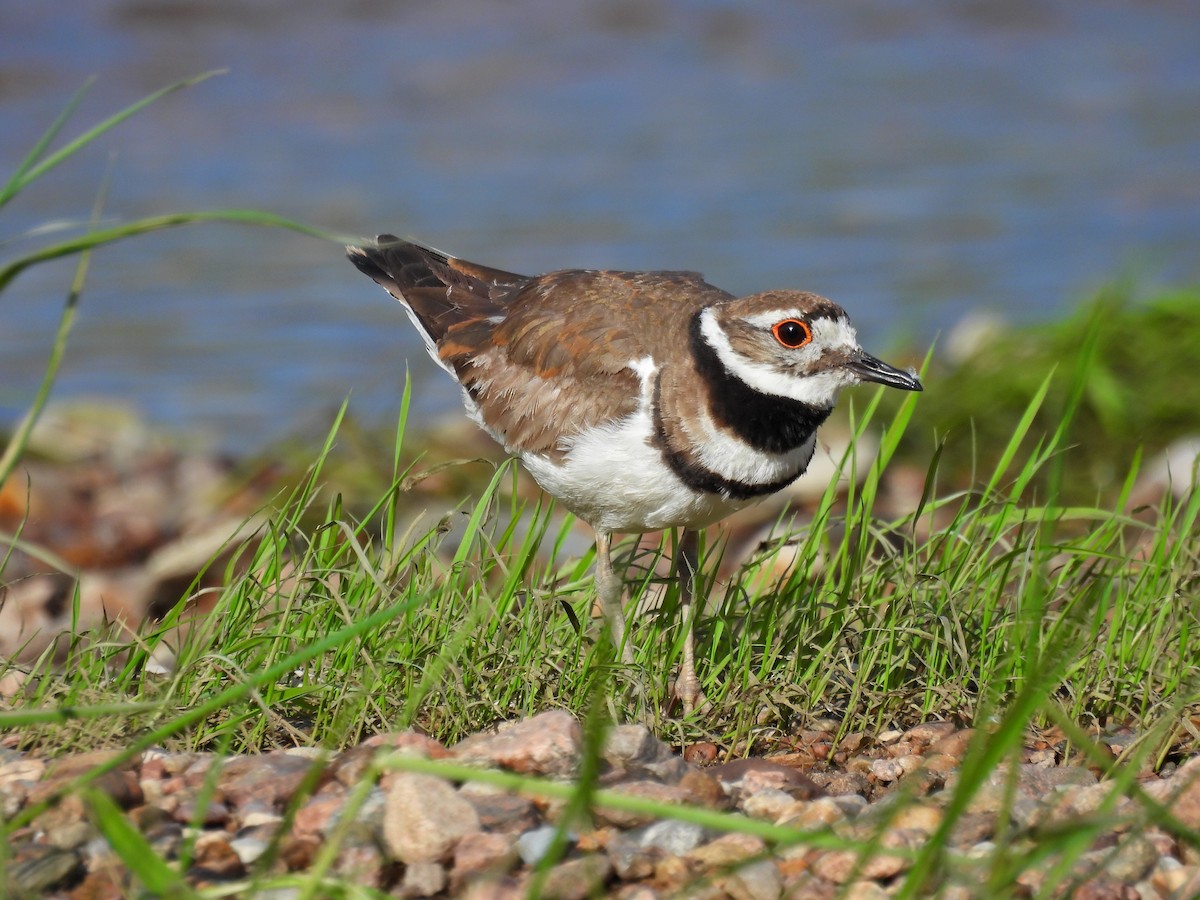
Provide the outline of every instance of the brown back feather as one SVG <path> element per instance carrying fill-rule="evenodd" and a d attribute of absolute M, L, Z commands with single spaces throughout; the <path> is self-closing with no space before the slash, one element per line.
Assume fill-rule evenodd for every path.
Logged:
<path fill-rule="evenodd" d="M 452 367 L 478 406 L 488 427 L 510 452 L 561 455 L 564 440 L 584 430 L 630 415 L 637 407 L 640 385 L 629 364 L 650 355 L 660 362 L 673 349 L 685 354 L 689 320 L 699 308 L 733 298 L 690 271 L 636 273 L 569 269 L 531 278 L 465 261 L 389 235 L 380 235 L 377 247 L 350 248 L 350 261 L 409 307 L 436 344 L 439 356 Z"/>

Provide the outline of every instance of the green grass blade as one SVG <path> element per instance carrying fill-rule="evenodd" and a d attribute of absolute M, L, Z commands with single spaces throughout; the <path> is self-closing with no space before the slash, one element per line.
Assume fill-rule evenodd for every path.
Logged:
<path fill-rule="evenodd" d="M 213 70 L 177 82 L 147 96 L 106 119 L 39 163 L 31 164 L 32 160 L 29 156 L 18 169 L 17 173 L 0 193 L 0 207 L 5 204 L 25 187 L 119 124 L 154 102 L 171 93 L 199 83 L 224 72 L 226 70 Z M 35 159 L 61 128 L 62 124 L 78 104 L 82 94 L 77 93 L 76 97 L 35 148 L 31 157 Z"/>
<path fill-rule="evenodd" d="M 217 222 L 279 228 L 315 237 L 344 243 L 347 239 L 269 212 L 241 209 L 173 213 L 140 219 L 107 229 L 91 231 L 74 239 L 51 245 L 24 256 L 0 268 L 0 291 L 4 290 L 22 271 L 36 264 L 71 255 L 99 246 L 167 228 L 202 223 Z"/>
<path fill-rule="evenodd" d="M 76 93 L 18 166 L 9 180 L 0 191 L 0 208 L 19 192 L 21 180 L 33 167 L 49 145 L 57 136 L 78 107 L 95 80 L 94 76 L 87 79 L 84 84 Z"/>
<path fill-rule="evenodd" d="M 84 250 L 80 254 L 76 269 L 59 322 L 40 385 L 30 408 L 22 419 L 0 458 L 0 484 L 4 484 L 23 455 L 30 436 L 47 402 L 64 356 L 68 336 L 73 326 L 90 262 L 91 250 Z M 103 204 L 107 183 L 106 179 L 96 199 L 92 214 L 93 224 L 99 217 Z"/>
<path fill-rule="evenodd" d="M 985 489 L 985 496 L 990 496 L 1005 475 L 1044 401 L 1055 374 L 1053 370 L 1045 377 L 1037 391 L 1028 403 L 1022 416 L 1012 433 L 1011 437 L 994 469 L 990 479 Z"/>

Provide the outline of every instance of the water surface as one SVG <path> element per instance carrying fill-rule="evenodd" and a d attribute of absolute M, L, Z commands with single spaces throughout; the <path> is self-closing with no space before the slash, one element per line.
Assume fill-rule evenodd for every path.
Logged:
<path fill-rule="evenodd" d="M 569 266 L 697 269 L 736 294 L 774 287 L 807 287 L 848 307 L 867 343 L 880 351 L 910 337 L 924 343 L 973 308 L 992 308 L 1019 322 L 1056 316 L 1106 280 L 1129 274 L 1142 286 L 1200 277 L 1200 22 L 1191 3 L 1067 3 L 848 0 L 840 3 L 585 2 L 453 0 L 435 3 L 91 1 L 0 4 L 0 175 L 7 175 L 87 76 L 97 76 L 69 134 L 175 79 L 220 66 L 229 73 L 166 99 L 124 125 L 0 212 L 0 254 L 8 257 L 49 239 L 20 237 L 38 224 L 82 221 L 107 180 L 106 216 L 123 219 L 183 209 L 258 207 L 350 235 L 390 230 L 499 267 L 531 272 Z M 393 414 L 407 363 L 418 380 L 417 414 L 429 418 L 457 408 L 457 391 L 428 360 L 397 306 L 343 260 L 339 247 L 291 234 L 225 226 L 201 226 L 117 245 L 96 255 L 57 398 L 97 393 L 128 399 L 155 421 L 246 451 L 297 429 L 320 429 L 347 393 L 356 415 L 379 421 Z M 26 272 L 0 300 L 0 421 L 23 411 L 37 383 L 73 267 L 66 261 Z"/>

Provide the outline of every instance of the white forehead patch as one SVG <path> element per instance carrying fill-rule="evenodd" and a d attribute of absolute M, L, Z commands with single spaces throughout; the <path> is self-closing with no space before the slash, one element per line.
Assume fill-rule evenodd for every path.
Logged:
<path fill-rule="evenodd" d="M 855 349 L 859 347 L 855 330 L 845 318 L 831 319 L 822 317 L 812 321 L 814 343 L 822 347 L 832 349 Z"/>
<path fill-rule="evenodd" d="M 807 376 L 792 374 L 750 359 L 734 350 L 716 318 L 715 309 L 711 307 L 702 312 L 700 318 L 701 334 L 727 370 L 749 386 L 762 393 L 791 399 L 819 407 L 833 407 L 840 389 L 858 381 L 848 370 L 833 369 Z M 846 320 L 821 317 L 812 321 L 813 343 L 799 352 L 803 353 L 811 348 L 819 352 L 829 349 L 845 351 L 859 349 L 854 329 Z M 746 318 L 745 322 L 768 329 L 782 319 L 790 317 L 791 313 L 775 310 L 768 313 Z M 804 318 L 797 310 L 795 318 Z"/>

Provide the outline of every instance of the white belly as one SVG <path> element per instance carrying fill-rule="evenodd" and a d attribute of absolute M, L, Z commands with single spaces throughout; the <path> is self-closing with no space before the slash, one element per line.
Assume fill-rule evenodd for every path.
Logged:
<path fill-rule="evenodd" d="M 650 426 L 648 416 L 638 414 L 616 427 L 598 429 L 580 436 L 561 464 L 540 456 L 525 456 L 522 461 L 541 487 L 559 500 L 570 510 L 597 529 L 618 532 L 643 532 L 679 526 L 701 527 L 710 524 L 756 501 L 726 499 L 716 494 L 696 492 L 681 482 L 663 460 L 661 453 L 649 443 Z"/>

